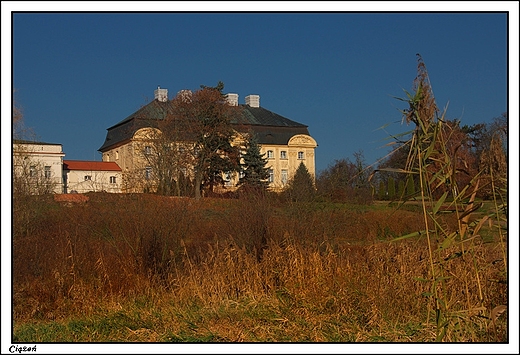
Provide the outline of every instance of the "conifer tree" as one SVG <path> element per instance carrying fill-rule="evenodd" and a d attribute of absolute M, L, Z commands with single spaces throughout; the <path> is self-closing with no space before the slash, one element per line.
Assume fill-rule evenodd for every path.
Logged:
<path fill-rule="evenodd" d="M 402 199 L 405 193 L 405 182 L 403 180 L 399 180 L 398 185 L 398 196 L 401 200 Z"/>
<path fill-rule="evenodd" d="M 380 200 L 386 199 L 386 186 L 384 182 L 385 181 L 380 181 L 379 185 L 379 189 L 378 194 Z"/>
<path fill-rule="evenodd" d="M 393 177 L 389 177 L 388 182 L 388 195 L 389 199 L 393 199 L 395 196 L 396 192 L 395 185 L 395 181 Z"/>
<path fill-rule="evenodd" d="M 301 162 L 297 169 L 293 178 L 289 183 L 287 191 L 290 197 L 293 201 L 300 202 L 308 202 L 313 200 L 316 194 L 315 186 L 314 185 L 314 180 L 307 168 L 303 162 Z"/>
<path fill-rule="evenodd" d="M 408 195 L 408 199 L 409 198 L 415 194 L 415 186 L 414 179 L 412 175 L 410 175 L 407 177 L 406 186 L 406 194 Z"/>
<path fill-rule="evenodd" d="M 245 144 L 245 153 L 243 156 L 243 162 L 241 165 L 243 175 L 239 180 L 239 185 L 249 188 L 259 188 L 266 189 L 268 185 L 268 180 L 269 175 L 268 168 L 266 168 L 267 160 L 264 153 L 262 155 L 256 136 L 253 134 L 249 134 L 248 139 Z"/>

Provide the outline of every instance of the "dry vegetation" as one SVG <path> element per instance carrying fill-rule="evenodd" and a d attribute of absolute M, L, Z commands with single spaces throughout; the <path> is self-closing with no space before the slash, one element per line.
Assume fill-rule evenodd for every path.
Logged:
<path fill-rule="evenodd" d="M 49 196 L 33 196 L 14 201 L 13 250 L 13 340 L 19 342 L 134 342 L 424 342 L 435 341 L 438 334 L 429 279 L 430 263 L 426 238 L 419 236 L 396 241 L 392 239 L 423 229 L 422 214 L 412 208 L 396 210 L 385 205 L 362 206 L 326 203 L 301 204 L 282 202 L 273 198 L 209 199 L 196 200 L 141 194 L 100 194 L 89 194 L 89 201 L 71 204 L 58 203 Z M 467 254 L 449 259 L 459 247 L 438 250 L 445 276 L 442 299 L 450 313 L 443 340 L 461 342 L 507 342 L 507 317 L 495 308 L 508 302 L 503 246 L 489 227 L 486 236 L 473 239 Z M 456 225 L 457 219 L 446 217 L 441 221 L 445 226 Z M 479 211 L 488 213 L 485 206 Z"/>

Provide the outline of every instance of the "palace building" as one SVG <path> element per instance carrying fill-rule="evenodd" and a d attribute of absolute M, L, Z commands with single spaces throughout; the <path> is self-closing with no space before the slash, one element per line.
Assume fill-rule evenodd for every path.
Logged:
<path fill-rule="evenodd" d="M 237 145 L 241 136 L 248 133 L 254 133 L 263 153 L 268 160 L 269 178 L 269 188 L 275 191 L 281 191 L 292 177 L 302 161 L 311 175 L 315 177 L 315 150 L 318 144 L 310 135 L 307 126 L 260 107 L 260 95 L 246 95 L 244 104 L 238 103 L 238 94 L 230 93 L 226 95 L 229 105 L 240 106 L 240 117 L 233 124 L 238 136 Z M 140 192 L 141 185 L 135 181 L 135 170 L 143 170 L 141 175 L 145 180 L 151 172 L 138 153 L 149 148 L 146 144 L 152 133 L 158 130 L 158 122 L 166 118 L 172 111 L 172 102 L 168 98 L 168 90 L 160 87 L 154 93 L 154 100 L 114 125 L 108 128 L 105 141 L 99 149 L 103 162 L 115 162 L 121 169 L 123 181 L 122 192 Z M 238 174 L 225 177 L 226 189 L 232 190 L 238 181 Z M 187 92 L 183 90 L 179 94 Z"/>

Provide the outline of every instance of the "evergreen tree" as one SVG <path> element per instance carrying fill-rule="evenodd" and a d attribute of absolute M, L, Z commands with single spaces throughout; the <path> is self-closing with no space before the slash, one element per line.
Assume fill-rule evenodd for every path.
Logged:
<path fill-rule="evenodd" d="M 382 200 L 386 199 L 386 187 L 384 181 L 380 181 L 379 186 L 379 191 L 378 196 L 380 200 Z"/>
<path fill-rule="evenodd" d="M 396 192 L 395 185 L 395 181 L 393 177 L 389 177 L 388 182 L 388 198 L 392 200 L 393 199 L 394 199 Z"/>
<path fill-rule="evenodd" d="M 412 175 L 409 175 L 407 179 L 406 186 L 406 192 L 409 197 L 415 194 L 415 186 L 414 179 Z"/>
<path fill-rule="evenodd" d="M 266 168 L 267 160 L 264 153 L 262 155 L 256 136 L 252 134 L 249 134 L 248 139 L 245 144 L 245 153 L 243 156 L 243 162 L 241 166 L 243 174 L 239 181 L 239 185 L 248 188 L 257 188 L 266 189 L 268 185 L 268 180 L 269 175 L 268 168 Z"/>
<path fill-rule="evenodd" d="M 316 194 L 316 192 L 314 184 L 314 180 L 307 168 L 303 162 L 301 162 L 297 169 L 293 178 L 289 183 L 287 191 L 291 199 L 296 202 L 308 202 L 313 200 Z"/>
<path fill-rule="evenodd" d="M 398 185 L 398 196 L 401 200 L 402 199 L 405 193 L 405 184 L 403 180 L 399 180 Z"/>

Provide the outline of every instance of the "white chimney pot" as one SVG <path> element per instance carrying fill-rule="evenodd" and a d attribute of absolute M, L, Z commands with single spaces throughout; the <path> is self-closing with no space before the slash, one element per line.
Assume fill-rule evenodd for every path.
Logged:
<path fill-rule="evenodd" d="M 161 102 L 166 102 L 168 99 L 168 90 L 166 89 L 161 89 L 159 85 L 158 87 L 154 92 L 155 99 Z"/>
<path fill-rule="evenodd" d="M 248 106 L 253 107 L 260 107 L 260 96 L 258 95 L 249 95 L 245 97 L 245 102 Z"/>

